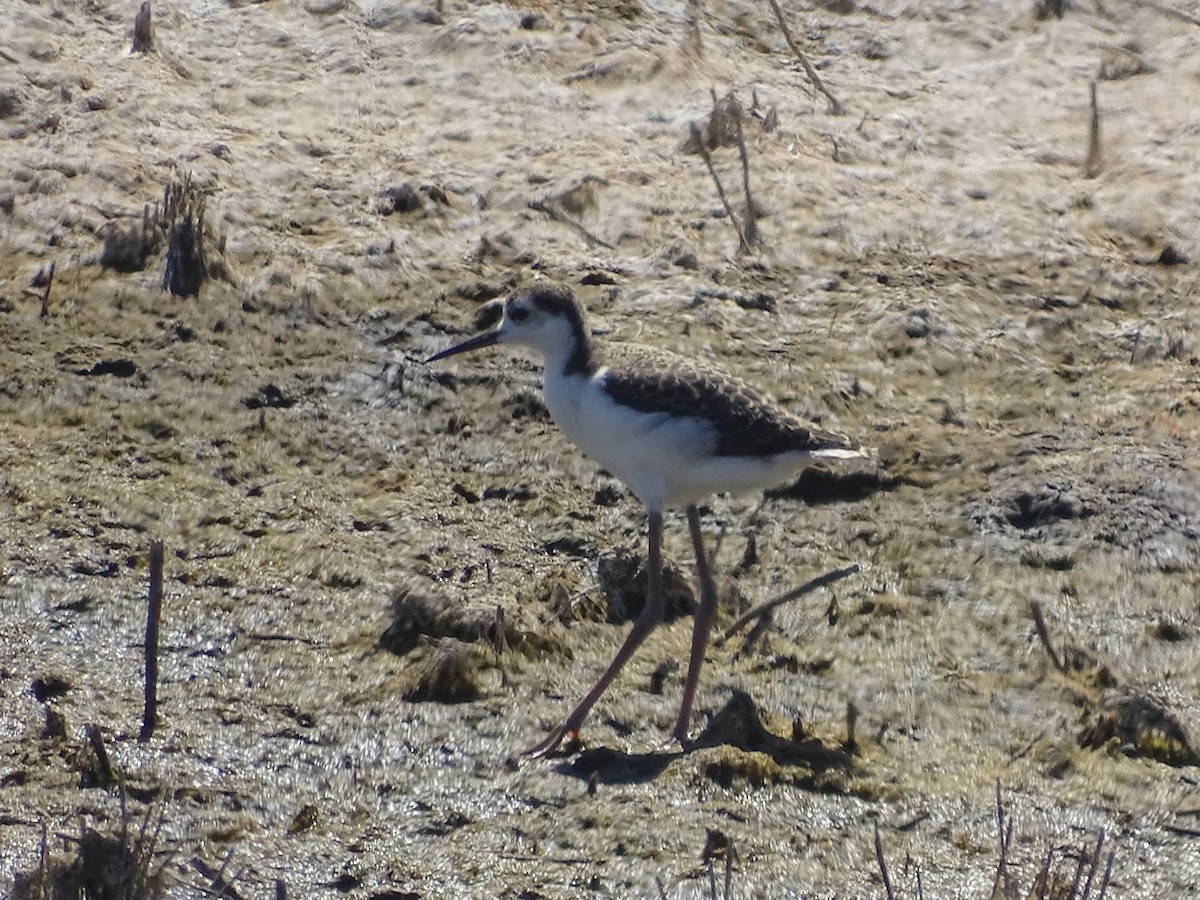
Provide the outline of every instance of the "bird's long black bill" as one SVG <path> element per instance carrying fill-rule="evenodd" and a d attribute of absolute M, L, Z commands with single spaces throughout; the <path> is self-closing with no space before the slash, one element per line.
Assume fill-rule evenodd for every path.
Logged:
<path fill-rule="evenodd" d="M 428 357 L 424 362 L 429 363 L 458 354 L 491 346 L 497 343 L 500 337 L 500 332 L 494 329 L 479 334 L 461 343 Z"/>

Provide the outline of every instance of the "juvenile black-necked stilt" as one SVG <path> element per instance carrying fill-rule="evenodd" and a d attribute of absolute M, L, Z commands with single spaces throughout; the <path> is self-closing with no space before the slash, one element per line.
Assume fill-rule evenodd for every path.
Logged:
<path fill-rule="evenodd" d="M 629 658 L 664 616 L 661 552 L 664 509 L 685 507 L 694 549 L 701 597 L 695 615 L 690 660 L 673 737 L 685 746 L 693 702 L 718 599 L 706 557 L 696 503 L 714 493 L 759 490 L 784 481 L 814 460 L 867 457 L 856 441 L 793 416 L 739 380 L 689 358 L 654 349 L 627 345 L 599 346 L 590 336 L 581 307 L 567 289 L 540 287 L 505 301 L 501 318 L 492 328 L 429 358 L 428 362 L 505 342 L 532 347 L 545 357 L 544 401 L 556 424 L 585 454 L 625 483 L 646 507 L 648 515 L 648 589 L 644 609 L 608 667 L 565 721 L 523 754 L 534 758 L 554 751 L 566 736 L 576 737 L 589 712 Z"/>

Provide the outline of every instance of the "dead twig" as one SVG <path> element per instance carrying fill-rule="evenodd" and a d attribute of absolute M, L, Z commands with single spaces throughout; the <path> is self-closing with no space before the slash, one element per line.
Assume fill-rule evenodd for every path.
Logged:
<path fill-rule="evenodd" d="M 802 65 L 808 77 L 816 89 L 826 96 L 829 103 L 829 112 L 834 115 L 843 115 L 845 111 L 841 104 L 825 85 L 814 68 L 794 40 L 788 27 L 785 18 L 777 0 L 768 0 L 771 6 L 787 43 L 789 47 Z"/>
<path fill-rule="evenodd" d="M 687 0 L 685 34 L 683 45 L 686 50 L 698 56 L 703 55 L 703 47 L 700 26 L 700 20 L 702 16 L 704 4 L 703 0 Z"/>
<path fill-rule="evenodd" d="M 577 221 L 558 208 L 555 204 L 540 200 L 535 200 L 528 203 L 529 208 L 547 215 L 553 220 L 572 228 L 584 238 L 589 244 L 596 245 L 609 249 L 614 249 L 613 245 L 594 234 Z"/>
<path fill-rule="evenodd" d="M 56 268 L 56 262 L 51 262 L 48 269 L 40 268 L 30 283 L 31 287 L 36 287 L 44 288 L 39 316 L 39 318 L 45 318 L 48 314 L 50 293 Z"/>
<path fill-rule="evenodd" d="M 96 758 L 102 783 L 108 785 L 117 783 L 118 779 L 112 767 L 99 729 L 93 724 L 88 724 L 85 730 L 86 736 Z"/>
<path fill-rule="evenodd" d="M 225 900 L 246 900 L 246 898 L 235 889 L 233 882 L 237 880 L 237 876 L 227 879 L 224 874 L 231 857 L 227 856 L 220 869 L 216 869 L 196 855 L 189 862 L 196 871 L 210 882 L 209 889 L 212 894 Z"/>
<path fill-rule="evenodd" d="M 876 857 L 888 900 L 895 900 L 895 894 L 891 882 L 883 851 L 878 822 L 874 822 L 874 842 Z"/>
<path fill-rule="evenodd" d="M 757 221 L 759 217 L 759 210 L 753 200 L 750 185 L 750 172 L 748 156 L 743 130 L 743 113 L 740 104 L 738 104 L 735 118 L 737 143 L 742 164 L 743 186 L 745 202 L 745 209 L 744 213 L 746 218 L 745 232 L 746 242 L 756 246 L 760 244 L 761 240 L 757 226 Z"/>
<path fill-rule="evenodd" d="M 1015 896 L 1015 891 L 1007 870 L 1008 860 L 1008 853 L 1011 846 L 1013 831 L 1013 821 L 1007 814 L 1003 802 L 1001 782 L 997 778 L 996 783 L 996 816 L 998 828 L 999 851 L 993 888 L 990 896 L 994 898 Z"/>
<path fill-rule="evenodd" d="M 1099 175 L 1102 168 L 1102 159 L 1100 125 L 1097 97 L 1097 84 L 1093 80 L 1090 84 L 1090 96 L 1091 114 L 1087 154 L 1084 164 L 1084 175 L 1088 178 L 1093 178 Z"/>
<path fill-rule="evenodd" d="M 707 833 L 706 842 L 702 852 L 702 861 L 706 867 L 710 885 L 710 898 L 717 900 L 716 875 L 714 860 L 719 859 L 723 861 L 724 886 L 723 897 L 727 900 L 731 895 L 733 865 L 738 861 L 737 849 L 732 839 L 722 831 L 715 829 L 706 829 Z"/>
<path fill-rule="evenodd" d="M 1193 25 L 1200 26 L 1200 18 L 1195 17 L 1186 13 L 1161 3 L 1155 2 L 1155 0 L 1135 0 L 1135 4 L 1141 6 L 1149 8 L 1168 16 Z"/>
<path fill-rule="evenodd" d="M 1034 622 L 1036 632 L 1052 664 L 1056 670 L 1065 674 L 1065 666 L 1055 649 L 1051 641 L 1041 605 L 1038 601 L 1031 601 L 1030 608 Z"/>
<path fill-rule="evenodd" d="M 138 740 L 143 743 L 149 740 L 157 724 L 157 692 L 159 627 L 163 589 L 164 543 L 160 540 L 151 541 L 149 552 L 149 580 L 147 618 L 144 647 L 145 666 L 144 705 L 143 721 Z"/>
<path fill-rule="evenodd" d="M 713 644 L 718 647 L 735 634 L 751 620 L 767 614 L 782 605 L 813 591 L 860 572 L 860 567 L 857 563 L 850 566 L 829 572 L 811 580 L 802 585 L 759 605 L 740 617 L 719 636 Z"/>
<path fill-rule="evenodd" d="M 699 127 L 693 122 L 689 126 L 691 140 L 696 144 L 714 181 L 719 196 L 727 214 L 738 236 L 740 249 L 749 252 L 751 248 L 744 232 L 733 210 L 715 169 L 709 150 L 701 134 Z"/>
<path fill-rule="evenodd" d="M 143 0 L 135 17 L 131 53 L 145 53 L 154 50 L 154 36 L 151 15 L 151 0 Z"/>
<path fill-rule="evenodd" d="M 852 701 L 848 701 L 846 708 L 846 725 L 847 737 L 842 749 L 848 754 L 852 756 L 857 754 L 858 750 L 858 746 L 856 736 L 856 730 L 859 714 L 858 706 Z"/>

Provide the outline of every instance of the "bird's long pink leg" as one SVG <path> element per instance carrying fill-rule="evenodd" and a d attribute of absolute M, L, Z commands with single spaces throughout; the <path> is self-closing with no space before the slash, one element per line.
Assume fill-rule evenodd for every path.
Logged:
<path fill-rule="evenodd" d="M 665 605 L 662 590 L 662 569 L 661 552 L 663 521 L 662 512 L 650 512 L 648 516 L 649 545 L 648 554 L 648 586 L 644 609 L 606 670 L 562 725 L 550 732 L 544 740 L 524 751 L 522 755 L 529 758 L 543 757 L 555 750 L 566 736 L 577 734 L 590 711 L 628 660 L 663 618 Z"/>
<path fill-rule="evenodd" d="M 692 709 L 707 645 L 717 609 L 717 594 L 708 563 L 701 531 L 698 509 L 694 506 L 688 506 L 687 517 L 695 551 L 697 572 L 700 590 L 700 600 L 694 619 L 692 645 L 688 671 L 684 685 L 678 718 L 671 735 L 682 745 L 686 747 Z"/>

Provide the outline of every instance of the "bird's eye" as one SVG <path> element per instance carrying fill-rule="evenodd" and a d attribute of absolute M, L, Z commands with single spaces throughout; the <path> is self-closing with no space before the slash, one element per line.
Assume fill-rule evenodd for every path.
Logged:
<path fill-rule="evenodd" d="M 508 311 L 508 317 L 515 322 L 522 322 L 529 318 L 529 312 L 527 309 L 519 307 L 514 307 Z"/>

